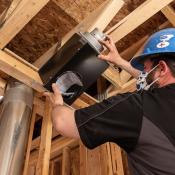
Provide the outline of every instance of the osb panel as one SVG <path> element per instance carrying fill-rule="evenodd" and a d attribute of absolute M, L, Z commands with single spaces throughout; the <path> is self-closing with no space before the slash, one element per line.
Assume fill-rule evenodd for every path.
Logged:
<path fill-rule="evenodd" d="M 144 2 L 147 0 L 122 0 L 125 2 L 124 5 L 117 14 L 107 27 L 105 30 L 106 31 L 116 24 L 121 20 L 128 15 L 133 11 Z"/>
<path fill-rule="evenodd" d="M 141 38 L 148 34 L 151 34 L 158 30 L 158 27 L 166 21 L 166 19 L 162 13 L 160 12 L 158 13 L 145 22 L 140 26 L 130 33 L 125 37 L 118 42 L 116 44 L 118 51 L 121 52 L 123 51 L 134 43 L 138 41 Z"/>
<path fill-rule="evenodd" d="M 91 12 L 97 8 L 98 6 L 104 2 L 106 1 L 104 0 L 52 0 L 58 5 L 68 14 L 75 20 L 79 23 L 81 21 Z"/>
<path fill-rule="evenodd" d="M 30 62 L 34 62 L 38 58 L 45 52 L 55 43 L 58 41 L 60 43 L 63 36 L 68 32 L 79 22 L 84 18 L 92 11 L 100 5 L 105 0 L 52 0 L 58 2 L 49 2 L 47 6 L 40 11 L 34 18 L 10 43 L 7 47 L 14 52 L 23 58 Z M 137 29 L 117 43 L 117 47 L 121 53 L 122 51 L 140 39 L 140 38 L 148 33 L 150 33 L 157 28 L 157 26 L 165 21 L 165 17 L 160 14 L 155 16 L 150 20 L 149 20 L 142 25 Z M 146 0 L 125 0 L 125 5 L 119 12 L 107 27 L 106 30 L 107 30 L 118 22 L 130 13 Z"/>
<path fill-rule="evenodd" d="M 60 8 L 53 3 L 54 2 L 49 2 L 35 17 L 31 20 L 17 36 L 8 44 L 7 48 L 14 52 L 21 57 L 30 62 L 33 62 L 38 58 L 51 47 L 54 43 L 58 42 L 60 43 L 63 36 L 74 27 L 77 23 Z"/>

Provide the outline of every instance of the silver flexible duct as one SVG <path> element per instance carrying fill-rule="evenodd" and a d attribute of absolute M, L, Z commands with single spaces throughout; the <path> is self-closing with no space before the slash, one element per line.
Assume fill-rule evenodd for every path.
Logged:
<path fill-rule="evenodd" d="M 3 103 L 0 120 L 0 175 L 21 175 L 22 173 L 25 157 L 26 148 L 28 139 L 29 128 L 30 124 L 32 107 L 33 101 L 33 90 L 27 86 L 18 82 L 13 82 L 13 83 L 9 85 L 9 89 L 6 92 Z"/>

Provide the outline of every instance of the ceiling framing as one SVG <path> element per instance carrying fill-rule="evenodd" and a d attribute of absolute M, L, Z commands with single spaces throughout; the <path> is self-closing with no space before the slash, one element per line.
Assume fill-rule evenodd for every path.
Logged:
<path fill-rule="evenodd" d="M 46 103 L 47 109 L 43 109 L 43 104 L 42 100 L 38 98 L 46 90 L 43 86 L 43 84 L 37 70 L 58 51 L 75 32 L 82 31 L 90 31 L 97 27 L 113 38 L 117 46 L 123 46 L 118 50 L 122 50 L 120 53 L 124 59 L 129 61 L 139 50 L 143 45 L 150 33 L 162 28 L 175 26 L 175 21 L 174 0 L 166 0 L 157 2 L 157 0 L 144 0 L 128 13 L 122 16 L 121 13 L 125 11 L 127 6 L 127 2 L 133 2 L 129 0 L 125 0 L 125 5 L 123 0 L 83 0 L 79 1 L 78 8 L 77 3 L 69 7 L 66 0 L 55 0 L 51 1 L 47 0 L 20 0 L 20 4 L 18 0 L 13 0 L 11 6 L 7 7 L 10 3 L 6 3 L 4 6 L 0 7 L 1 12 L 0 20 L 3 22 L 0 28 L 0 95 L 4 95 L 4 89 L 11 76 L 34 89 L 36 93 L 35 102 L 33 102 L 41 108 L 34 109 L 34 113 L 41 113 L 45 110 L 45 116 L 50 114 L 50 108 L 48 103 Z M 106 89 L 107 97 L 121 93 L 135 90 L 135 81 L 130 74 L 111 65 L 109 67 L 102 75 L 111 85 Z M 30 163 L 37 161 L 37 167 L 38 174 L 43 174 L 49 168 L 46 166 L 48 158 L 48 149 L 52 146 L 51 156 L 53 156 L 55 145 L 59 146 L 60 145 L 56 142 L 49 145 L 47 140 L 52 138 L 51 130 L 52 128 L 50 118 L 45 118 L 44 124 L 45 123 L 41 140 L 40 146 L 42 146 L 40 150 L 32 154 Z M 75 108 L 81 108 L 99 101 L 84 92 L 72 105 Z M 36 47 L 37 39 L 40 35 L 39 41 L 47 40 L 48 44 L 38 43 L 40 48 L 37 48 L 40 55 L 31 54 L 34 60 L 26 59 L 25 52 L 28 53 Z M 61 150 L 66 144 L 74 146 L 78 144 L 77 141 L 62 139 L 63 146 L 58 148 Z M 29 34 L 40 29 L 36 27 L 38 25 L 48 34 L 36 35 L 29 37 Z M 57 22 L 62 22 L 63 26 L 61 30 L 56 28 L 53 30 L 56 15 L 63 17 L 61 18 L 58 17 Z M 50 19 L 50 26 L 45 30 L 46 18 L 39 18 L 43 15 L 47 16 L 47 12 Z M 35 147 L 40 144 L 36 140 L 36 143 L 32 142 L 29 144 Z M 24 37 L 26 42 L 26 43 L 30 43 L 32 47 L 27 49 L 27 44 L 25 46 Z M 39 160 L 42 160 L 40 165 L 35 155 L 39 156 Z M 52 14 L 47 10 L 50 8 L 54 9 Z M 153 22 L 155 28 L 149 28 L 149 25 L 153 26 Z M 75 12 L 76 7 L 81 11 Z M 148 26 L 149 31 L 147 31 L 145 26 Z M 60 34 L 58 38 L 55 37 L 58 33 Z M 132 38 L 130 44 L 129 43 L 129 38 Z M 55 33 L 54 38 L 51 34 Z M 2 7 L 5 11 L 1 11 Z M 137 37 L 137 41 L 133 40 Z M 35 26 L 35 22 L 38 24 Z M 90 10 L 88 11 L 88 6 Z"/>

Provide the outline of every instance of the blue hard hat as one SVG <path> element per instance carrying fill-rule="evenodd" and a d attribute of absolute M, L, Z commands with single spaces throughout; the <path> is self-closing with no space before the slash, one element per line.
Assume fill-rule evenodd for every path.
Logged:
<path fill-rule="evenodd" d="M 131 65 L 135 68 L 142 71 L 143 69 L 143 63 L 146 58 L 150 57 L 155 58 L 153 57 L 158 58 L 159 56 L 166 55 L 174 55 L 175 57 L 175 28 L 168 28 L 159 31 L 150 36 L 150 38 L 149 38 L 144 46 L 143 50 L 139 56 L 137 56 L 133 57 L 131 61 Z"/>

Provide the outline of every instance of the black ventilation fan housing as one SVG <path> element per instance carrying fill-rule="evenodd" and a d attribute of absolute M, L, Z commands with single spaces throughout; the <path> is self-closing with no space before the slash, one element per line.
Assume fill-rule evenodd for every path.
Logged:
<path fill-rule="evenodd" d="M 63 96 L 65 102 L 70 105 L 89 87 L 93 84 L 108 67 L 108 63 L 97 58 L 98 54 L 103 51 L 103 47 L 99 41 L 100 40 L 105 40 L 107 37 L 96 28 L 91 33 L 87 32 L 81 33 L 83 32 L 76 33 L 71 37 L 59 51 L 39 70 L 40 77 L 44 83 L 44 87 L 51 91 L 52 91 L 51 85 L 54 83 L 58 84 Z"/>

